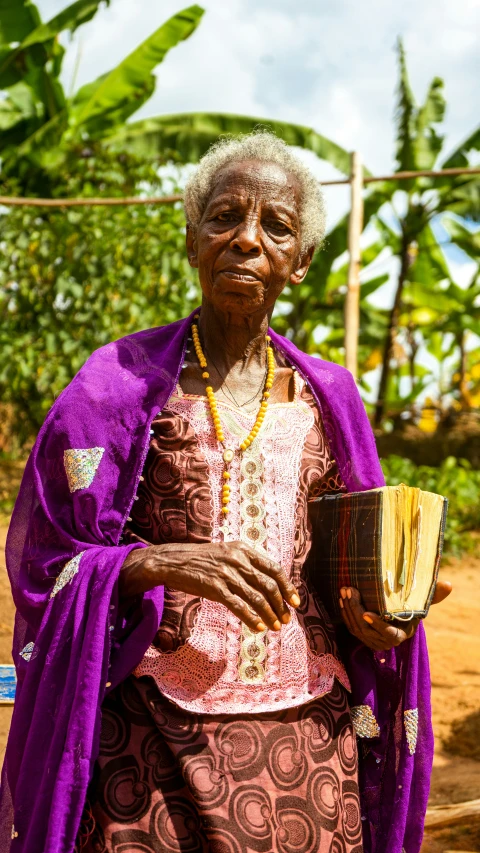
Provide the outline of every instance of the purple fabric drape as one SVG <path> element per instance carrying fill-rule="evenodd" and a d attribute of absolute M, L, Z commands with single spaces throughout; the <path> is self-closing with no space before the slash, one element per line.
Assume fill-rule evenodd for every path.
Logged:
<path fill-rule="evenodd" d="M 121 531 L 131 508 L 148 447 L 151 421 L 164 406 L 179 378 L 191 317 L 165 327 L 128 336 L 95 352 L 55 403 L 40 432 L 24 476 L 7 539 L 7 564 L 17 611 L 13 651 L 18 677 L 18 690 L 2 776 L 0 849 L 14 853 L 72 853 L 88 784 L 98 750 L 101 704 L 107 690 L 125 678 L 141 659 L 157 629 L 162 613 L 163 591 L 160 587 L 138 599 L 126 613 L 118 606 L 119 569 L 132 546 L 120 545 Z M 419 853 L 432 757 L 428 662 L 422 625 L 413 639 L 385 655 L 374 654 L 349 638 L 345 644 L 345 660 L 353 685 L 353 704 L 370 704 L 382 731 L 362 760 L 361 781 L 365 853 Z M 273 342 L 308 381 L 320 408 L 333 454 L 348 489 L 361 491 L 384 483 L 367 415 L 350 374 L 344 368 L 301 354 L 292 343 L 272 332 Z M 93 478 L 88 486 L 70 491 L 64 464 L 64 451 L 94 449 Z M 418 746 L 411 756 L 403 727 L 403 710 L 418 708 Z M 57 577 L 67 564 L 74 567 L 69 580 L 51 597 Z"/>

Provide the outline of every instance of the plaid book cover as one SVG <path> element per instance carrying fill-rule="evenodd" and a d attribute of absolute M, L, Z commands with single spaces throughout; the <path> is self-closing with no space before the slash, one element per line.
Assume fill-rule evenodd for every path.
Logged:
<path fill-rule="evenodd" d="M 339 591 L 342 586 L 352 586 L 359 589 L 366 610 L 381 614 L 385 618 L 392 618 L 388 612 L 384 589 L 381 546 L 382 538 L 383 492 L 375 490 L 355 493 L 326 495 L 309 502 L 309 515 L 312 526 L 312 546 L 305 568 L 309 581 L 320 597 L 334 621 L 342 621 L 339 603 Z M 414 616 L 426 617 L 435 588 L 442 549 L 447 503 L 445 499 L 431 589 L 425 610 L 415 611 Z M 398 616 L 411 616 L 409 612 Z"/>

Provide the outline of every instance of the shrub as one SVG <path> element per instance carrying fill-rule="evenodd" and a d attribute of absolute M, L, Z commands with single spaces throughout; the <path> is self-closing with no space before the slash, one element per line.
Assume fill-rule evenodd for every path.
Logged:
<path fill-rule="evenodd" d="M 475 538 L 471 535 L 473 531 L 480 530 L 480 471 L 474 470 L 468 461 L 450 456 L 438 467 L 416 465 L 410 460 L 393 454 L 382 460 L 382 466 L 388 486 L 402 483 L 444 495 L 449 501 L 445 539 L 445 552 L 459 557 L 464 550 L 472 551 L 475 546 Z"/>

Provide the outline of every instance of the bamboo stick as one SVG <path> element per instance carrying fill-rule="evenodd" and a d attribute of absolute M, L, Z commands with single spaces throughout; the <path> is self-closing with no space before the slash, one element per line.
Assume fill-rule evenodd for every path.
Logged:
<path fill-rule="evenodd" d="M 352 152 L 351 157 L 351 208 L 348 227 L 348 245 L 349 259 L 347 289 L 345 304 L 345 360 L 346 366 L 356 381 L 358 369 L 358 338 L 359 334 L 360 270 L 361 258 L 360 239 L 363 228 L 363 170 L 361 158 L 359 152 Z"/>
<path fill-rule="evenodd" d="M 0 205 L 11 206 L 58 207 L 87 206 L 103 206 L 171 204 L 184 199 L 181 194 L 167 196 L 155 197 L 136 197 L 114 198 L 107 197 L 77 198 L 57 198 L 53 199 L 20 197 L 0 196 Z M 363 180 L 364 184 L 376 182 L 402 180 L 423 177 L 436 177 L 462 175 L 471 175 L 480 174 L 480 168 L 464 168 L 460 167 L 440 170 L 406 171 L 384 176 L 364 176 Z M 351 183 L 351 177 L 344 179 L 332 180 L 320 182 L 322 186 L 344 185 Z"/>
<path fill-rule="evenodd" d="M 425 824 L 425 828 L 438 828 L 445 826 L 453 825 L 460 822 L 465 822 L 470 824 L 474 821 L 480 820 L 480 799 L 470 801 L 433 807 L 427 809 Z"/>
<path fill-rule="evenodd" d="M 163 204 L 168 204 L 183 200 L 183 195 L 175 195 L 160 197 L 118 197 L 111 198 L 107 197 L 75 198 L 54 198 L 50 199 L 42 198 L 29 198 L 0 196 L 0 205 L 11 206 L 56 207 L 91 206 L 113 206 Z"/>

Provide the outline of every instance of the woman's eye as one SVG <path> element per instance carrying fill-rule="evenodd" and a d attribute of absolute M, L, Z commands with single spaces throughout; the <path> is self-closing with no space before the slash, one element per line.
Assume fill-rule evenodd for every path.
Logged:
<path fill-rule="evenodd" d="M 280 233 L 289 233 L 289 228 L 285 223 L 280 220 L 271 220 L 266 223 L 267 227 Z"/>
<path fill-rule="evenodd" d="M 234 218 L 234 214 L 230 212 L 224 212 L 217 215 L 216 219 L 222 222 L 229 222 L 233 220 Z"/>

